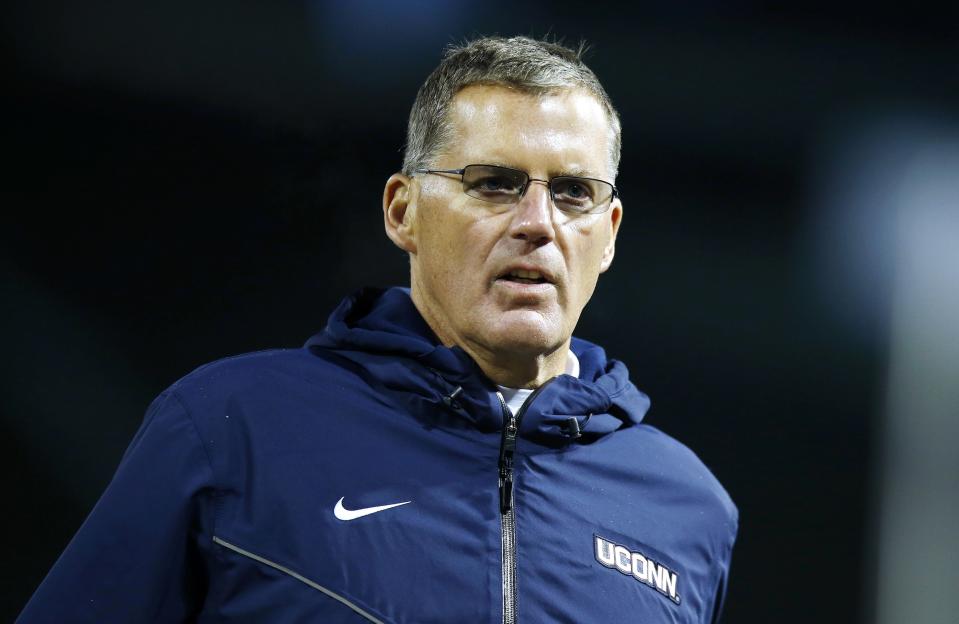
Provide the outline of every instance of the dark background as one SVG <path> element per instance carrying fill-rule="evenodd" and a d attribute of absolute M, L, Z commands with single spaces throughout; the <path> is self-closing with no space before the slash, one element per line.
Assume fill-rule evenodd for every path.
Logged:
<path fill-rule="evenodd" d="M 4 351 L 0 373 L 6 529 L 1 621 L 14 618 L 105 488 L 150 399 L 176 379 L 206 361 L 254 349 L 299 345 L 320 328 L 338 299 L 361 285 L 408 284 L 406 259 L 383 234 L 380 200 L 385 179 L 400 167 L 406 119 L 416 91 L 449 42 L 478 34 L 552 34 L 593 44 L 588 58 L 624 119 L 623 156 L 618 182 L 626 209 L 615 262 L 601 282 L 576 331 L 628 364 L 635 383 L 653 398 L 648 421 L 689 445 L 724 483 L 740 509 L 741 527 L 733 564 L 726 622 L 868 622 L 874 617 L 876 475 L 888 345 L 889 269 L 868 203 L 848 218 L 831 211 L 857 166 L 856 147 L 904 119 L 915 125 L 957 122 L 957 11 L 799 4 L 789 9 L 750 1 L 605 8 L 595 3 L 438 1 L 112 3 L 23 1 L 5 10 L 3 45 L 13 68 L 6 79 L 0 305 Z M 852 260 L 843 255 L 850 242 L 877 238 L 876 250 Z"/>

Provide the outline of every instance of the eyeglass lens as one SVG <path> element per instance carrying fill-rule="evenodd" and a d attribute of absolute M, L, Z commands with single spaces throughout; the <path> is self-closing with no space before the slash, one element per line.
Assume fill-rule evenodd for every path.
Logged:
<path fill-rule="evenodd" d="M 514 169 L 489 165 L 468 165 L 463 171 L 463 190 L 469 196 L 486 201 L 501 204 L 510 204 L 518 202 L 529 183 L 529 177 L 525 172 Z M 557 208 L 568 212 L 585 213 L 604 210 L 613 195 L 613 186 L 603 181 L 580 177 L 560 176 L 550 180 L 550 191 Z"/>

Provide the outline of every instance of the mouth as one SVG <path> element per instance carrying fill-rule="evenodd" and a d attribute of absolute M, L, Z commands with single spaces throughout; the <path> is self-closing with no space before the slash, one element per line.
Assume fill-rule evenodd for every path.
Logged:
<path fill-rule="evenodd" d="M 495 281 L 509 282 L 520 285 L 553 284 L 552 280 L 547 274 L 535 269 L 515 268 L 507 271 L 499 275 Z"/>
<path fill-rule="evenodd" d="M 547 283 L 548 281 L 545 276 L 536 271 L 518 270 L 514 270 L 502 275 L 497 279 L 503 280 L 526 284 L 532 284 Z"/>

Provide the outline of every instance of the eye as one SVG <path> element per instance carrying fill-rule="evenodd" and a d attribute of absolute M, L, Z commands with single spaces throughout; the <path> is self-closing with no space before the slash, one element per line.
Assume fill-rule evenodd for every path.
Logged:
<path fill-rule="evenodd" d="M 463 178 L 464 192 L 472 197 L 493 203 L 508 204 L 514 202 L 522 193 L 526 180 L 526 175 L 522 172 L 502 167 L 482 165 L 472 165 L 466 168 Z"/>
<path fill-rule="evenodd" d="M 577 199 L 582 198 L 589 196 L 588 190 L 583 186 L 577 183 L 569 183 L 564 192 L 569 197 Z"/>
<path fill-rule="evenodd" d="M 496 192 L 513 190 L 513 185 L 511 181 L 501 176 L 487 176 L 477 181 L 474 187 L 478 190 L 488 192 Z"/>
<path fill-rule="evenodd" d="M 553 192 L 557 200 L 580 204 L 583 202 L 591 201 L 595 196 L 595 189 L 589 180 L 572 178 L 555 178 L 553 184 Z"/>

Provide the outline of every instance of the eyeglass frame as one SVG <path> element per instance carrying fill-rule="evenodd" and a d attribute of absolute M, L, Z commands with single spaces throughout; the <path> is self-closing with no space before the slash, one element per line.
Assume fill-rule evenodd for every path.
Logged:
<path fill-rule="evenodd" d="M 565 175 L 555 176 L 546 180 L 533 178 L 526 172 L 522 170 L 504 166 L 480 163 L 472 163 L 460 169 L 437 170 L 429 169 L 415 169 L 413 173 L 438 174 L 451 174 L 460 175 L 462 182 L 467 168 L 474 166 L 493 167 L 522 173 L 527 180 L 521 192 L 514 203 L 498 202 L 467 194 L 465 190 L 463 192 L 472 198 L 500 205 L 514 205 L 523 199 L 532 182 L 540 182 L 546 185 L 553 205 L 558 209 L 566 213 L 579 216 L 584 215 L 594 215 L 607 213 L 615 199 L 619 198 L 619 192 L 615 185 L 607 181 L 591 177 Z M 579 212 L 567 210 L 558 206 L 552 184 L 555 179 L 588 180 L 605 184 L 612 188 L 612 193 L 606 205 L 602 211 Z"/>

